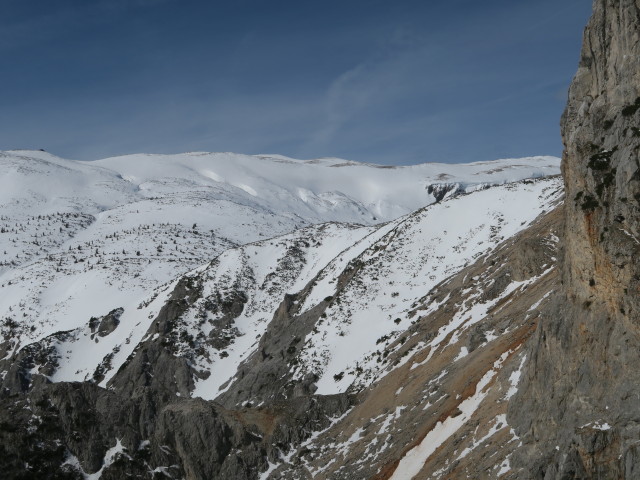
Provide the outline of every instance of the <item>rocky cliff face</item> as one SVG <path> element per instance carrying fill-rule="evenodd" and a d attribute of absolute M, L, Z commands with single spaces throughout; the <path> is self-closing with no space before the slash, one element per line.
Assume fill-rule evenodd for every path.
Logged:
<path fill-rule="evenodd" d="M 525 381 L 510 409 L 510 421 L 517 425 L 525 446 L 518 457 L 520 465 L 535 478 L 638 478 L 640 474 L 640 318 L 640 214 L 640 3 L 633 0 L 596 0 L 594 4 L 594 13 L 585 31 L 579 69 L 570 89 L 568 105 L 562 119 L 562 132 L 564 144 L 563 171 L 566 193 L 562 267 L 562 289 L 544 312 L 535 338 L 530 346 L 531 360 L 525 371 Z"/>

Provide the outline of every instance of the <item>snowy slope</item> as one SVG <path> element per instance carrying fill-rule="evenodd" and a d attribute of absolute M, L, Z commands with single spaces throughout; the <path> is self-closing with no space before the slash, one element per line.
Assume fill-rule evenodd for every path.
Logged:
<path fill-rule="evenodd" d="M 546 157 L 457 165 L 428 164 L 409 167 L 388 168 L 333 159 L 301 161 L 275 156 L 248 156 L 232 154 L 133 155 L 90 162 L 66 160 L 42 151 L 16 151 L 0 153 L 0 319 L 17 321 L 21 345 L 61 330 L 71 330 L 85 325 L 89 318 L 143 302 L 152 290 L 193 269 L 231 247 L 283 234 L 309 224 L 335 220 L 366 224 L 392 219 L 435 201 L 427 187 L 445 182 L 450 193 L 481 188 L 488 184 L 558 173 L 558 158 Z"/>
<path fill-rule="evenodd" d="M 511 159 L 469 164 L 426 164 L 402 167 L 388 167 L 334 159 L 322 159 L 302 161 L 279 156 L 248 156 L 224 153 L 191 153 L 179 155 L 134 155 L 101 160 L 91 163 L 117 172 L 125 179 L 149 191 L 162 191 L 166 178 L 179 178 L 184 180 L 184 188 L 212 185 L 243 197 L 247 203 L 263 205 L 274 211 L 285 211 L 303 218 L 363 223 L 391 220 L 432 202 L 434 196 L 427 192 L 431 184 L 456 184 L 463 190 L 471 190 L 485 184 L 496 184 L 559 173 L 559 160 L 552 157 L 535 157 L 515 160 Z M 162 176 L 157 174 L 160 165 Z"/>
<path fill-rule="evenodd" d="M 435 286 L 499 244 L 529 226 L 542 212 L 549 211 L 559 200 L 562 190 L 559 179 L 553 179 L 499 186 L 430 206 L 393 222 L 393 228 L 381 228 L 379 239 L 361 254 L 359 245 L 346 251 L 323 271 L 323 279 L 305 300 L 305 309 L 318 303 L 321 298 L 333 295 L 333 301 L 325 312 L 326 319 L 316 332 L 306 338 L 296 377 L 301 378 L 310 371 L 319 377 L 317 394 L 342 393 L 355 383 L 360 387 L 368 385 L 375 377 L 385 348 L 409 326 L 412 306 Z M 362 266 L 346 286 L 336 290 L 335 282 L 336 273 L 347 258 L 352 265 L 356 262 Z"/>
<path fill-rule="evenodd" d="M 479 281 L 482 260 L 499 257 L 505 244 L 561 202 L 562 186 L 555 159 L 540 158 L 461 165 L 427 165 L 392 169 L 331 159 L 299 161 L 278 157 L 253 157 L 227 154 L 141 155 L 86 162 L 63 160 L 43 152 L 7 152 L 0 156 L 0 246 L 3 256 L 0 273 L 0 380 L 6 392 L 20 392 L 48 385 L 40 375 L 61 387 L 82 388 L 154 402 L 179 402 L 187 408 L 206 405 L 236 419 L 272 449 L 265 457 L 274 478 L 291 466 L 286 446 L 321 438 L 321 430 L 347 417 L 352 400 L 378 388 L 391 399 L 393 421 L 385 412 L 375 414 L 378 450 L 386 455 L 389 425 L 418 408 L 392 401 L 407 385 L 390 380 L 402 371 L 441 369 L 419 388 L 430 390 L 455 367 L 477 357 L 467 346 L 476 325 L 486 320 L 506 296 L 519 295 L 540 276 L 524 281 L 510 280 L 500 295 L 484 296 L 494 280 Z M 479 379 L 477 394 L 460 401 L 461 415 L 455 414 L 399 465 L 397 475 L 413 473 L 431 452 L 432 439 L 443 442 L 467 425 L 489 398 L 483 389 L 502 369 L 496 368 Z M 327 454 L 361 468 L 377 455 L 369 451 L 356 462 L 346 460 L 352 448 L 362 446 L 372 434 L 362 426 L 344 429 L 338 441 L 324 439 Z M 103 456 L 127 443 L 119 458 L 154 439 L 117 437 Z M 458 279 L 462 301 L 433 294 L 450 278 Z M 314 476 L 322 474 L 332 461 L 319 465 L 304 464 Z M 155 465 L 169 465 L 163 439 Z M 271 432 L 274 411 L 288 426 Z M 428 394 L 419 410 L 432 408 Z M 279 443 L 261 435 L 283 435 Z M 265 432 L 253 432 L 255 420 Z M 191 401 L 191 396 L 215 402 Z"/>
<path fill-rule="evenodd" d="M 351 224 L 331 223 L 304 228 L 283 236 L 227 250 L 209 263 L 187 274 L 198 285 L 199 297 L 181 317 L 172 334 L 173 352 L 187 360 L 199 374 L 192 395 L 208 399 L 215 399 L 232 385 L 238 368 L 255 353 L 285 295 L 303 291 L 298 308 L 300 316 L 329 300 L 314 329 L 299 343 L 295 365 L 289 373 L 294 381 L 299 381 L 311 374 L 316 377 L 317 394 L 332 394 L 361 389 L 374 382 L 387 367 L 388 347 L 410 327 L 413 308 L 435 285 L 456 273 L 480 256 L 527 227 L 542 213 L 558 203 L 562 190 L 559 178 L 520 182 L 485 189 L 437 203 L 380 226 L 356 226 Z M 119 325 L 111 334 L 99 335 L 86 319 L 82 325 L 64 324 L 69 333 L 49 339 L 47 345 L 55 349 L 57 367 L 50 377 L 56 381 L 79 381 L 95 379 L 105 386 L 141 341 L 167 341 L 146 334 L 177 283 L 175 279 L 153 291 L 109 293 L 123 310 L 118 317 Z M 433 350 L 450 329 L 442 332 L 429 344 Z M 349 271 L 348 281 L 340 280 Z M 101 298 L 96 290 L 91 298 Z"/>
<path fill-rule="evenodd" d="M 304 314 L 328 299 L 329 303 L 313 330 L 300 343 L 294 367 L 289 373 L 296 382 L 311 374 L 316 375 L 317 394 L 333 394 L 367 387 L 389 368 L 386 361 L 390 345 L 411 326 L 410 312 L 431 289 L 501 243 L 529 226 L 542 212 L 550 210 L 559 200 L 562 189 L 558 177 L 492 187 L 435 204 L 377 227 L 335 223 L 308 227 L 283 236 L 227 250 L 208 264 L 187 274 L 198 284 L 199 298 L 180 319 L 172 334 L 174 354 L 185 357 L 199 374 L 192 395 L 208 399 L 216 398 L 230 387 L 239 368 L 257 349 L 285 295 L 305 290 L 297 313 Z M 105 386 L 141 341 L 162 341 L 146 333 L 176 284 L 174 280 L 142 299 L 118 297 L 123 308 L 117 329 L 101 337 L 87 324 L 47 344 L 56 348 L 58 368 L 50 377 L 56 381 L 79 381 L 95 379 Z M 432 350 L 455 326 L 439 334 L 430 344 Z M 353 271 L 347 283 L 338 280 L 345 271 Z M 248 398 L 244 402 L 263 400 Z"/>
<path fill-rule="evenodd" d="M 174 344 L 179 355 L 191 355 L 190 339 L 214 338 L 215 347 L 192 358 L 200 370 L 209 377 L 197 385 L 196 396 L 214 397 L 222 385 L 256 346 L 256 337 L 264 332 L 283 296 L 288 292 L 300 289 L 324 266 L 344 248 L 371 232 L 375 227 L 360 227 L 348 224 L 328 223 L 301 229 L 291 234 L 228 250 L 206 265 L 190 272 L 187 277 L 198 278 L 203 284 L 202 298 L 191 306 L 180 322 L 177 333 L 181 340 Z M 54 340 L 54 346 L 59 353 L 57 360 L 58 367 L 50 379 L 57 381 L 82 381 L 91 379 L 99 366 L 103 376 L 99 382 L 105 386 L 140 342 L 149 339 L 147 332 L 153 320 L 164 305 L 176 284 L 176 279 L 147 293 L 143 301 L 133 296 L 134 301 L 122 299 L 123 312 L 118 318 L 119 326 L 111 333 L 101 338 L 88 324 Z M 210 306 L 232 301 L 236 291 L 246 296 L 242 313 L 231 325 L 220 322 L 226 312 Z"/>
<path fill-rule="evenodd" d="M 387 347 L 411 325 L 410 311 L 437 284 L 456 273 L 482 255 L 529 226 L 541 213 L 548 211 L 560 201 L 562 186 L 559 178 L 520 182 L 479 191 L 430 206 L 379 227 L 351 244 L 322 268 L 305 291 L 296 315 L 302 315 L 324 302 L 330 301 L 312 331 L 297 345 L 298 353 L 291 373 L 294 381 L 300 382 L 311 373 L 316 379 L 317 393 L 326 395 L 361 389 L 374 381 L 386 366 Z M 224 385 L 233 375 L 234 369 L 216 370 L 215 385 Z M 196 387 L 194 394 L 215 399 L 214 383 L 208 382 L 210 388 L 202 388 L 203 382 Z M 250 339 L 258 338 L 264 333 L 265 325 L 246 332 Z M 276 305 L 283 299 L 280 291 L 271 305 Z M 293 283 L 289 291 L 296 292 Z M 249 398 L 245 401 L 261 401 Z"/>

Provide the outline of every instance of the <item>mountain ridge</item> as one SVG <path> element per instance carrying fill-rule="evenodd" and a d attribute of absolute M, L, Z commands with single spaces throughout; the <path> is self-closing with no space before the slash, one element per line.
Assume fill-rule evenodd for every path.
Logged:
<path fill-rule="evenodd" d="M 391 359 L 408 361 L 427 344 L 403 354 L 404 335 L 420 317 L 432 315 L 434 306 L 415 311 L 420 299 L 436 284 L 460 272 L 536 221 L 537 216 L 559 204 L 561 193 L 558 177 L 545 177 L 504 183 L 504 175 L 532 173 L 493 163 L 475 166 L 485 177 L 467 191 L 458 187 L 433 196 L 423 178 L 417 189 L 429 205 L 380 224 L 301 221 L 293 233 L 275 236 L 264 228 L 271 222 L 243 225 L 260 211 L 254 206 L 248 215 L 223 216 L 240 222 L 237 232 L 261 232 L 266 238 L 223 237 L 199 216 L 160 222 L 149 220 L 147 210 L 163 217 L 178 203 L 193 205 L 194 176 L 150 178 L 138 163 L 138 171 L 108 171 L 106 188 L 137 200 L 132 206 L 117 206 L 102 212 L 59 218 L 52 214 L 28 217 L 24 224 L 7 225 L 10 241 L 20 233 L 31 232 L 36 251 L 58 229 L 63 238 L 46 252 L 9 267 L 1 276 L 5 292 L 1 373 L 3 406 L 19 420 L 1 420 L 19 432 L 36 418 L 19 416 L 15 410 L 24 400 L 52 409 L 32 431 L 49 454 L 39 457 L 29 442 L 9 458 L 29 458 L 30 464 L 74 476 L 117 477 L 125 471 L 153 477 L 155 472 L 191 478 L 256 478 L 287 466 L 279 460 L 355 407 L 359 397 L 388 375 Z M 212 169 L 207 177 L 216 190 L 231 194 L 218 212 L 251 202 L 263 187 L 240 189 L 217 185 L 222 174 Z M 445 330 L 433 332 L 431 350 L 444 347 Z M 93 430 L 91 443 L 79 445 L 73 432 Z M 453 319 L 452 330 L 464 332 L 469 318 Z M 96 419 L 88 423 L 68 414 L 69 408 Z M 134 242 L 136 238 L 152 238 L 151 248 Z M 196 437 L 213 439 L 209 445 L 202 445 Z M 72 197 L 68 202 L 75 208 L 83 203 Z M 144 210 L 144 222 L 131 222 Z M 215 259 L 202 265 L 201 254 Z M 144 459 L 132 454 L 143 449 Z M 108 427 L 104 421 L 121 418 Z M 202 211 L 213 204 L 202 201 Z M 230 441 L 235 453 L 225 450 Z M 388 175 L 391 170 L 371 169 Z M 204 460 L 210 454 L 219 460 Z M 134 183 L 124 177 L 138 177 Z"/>

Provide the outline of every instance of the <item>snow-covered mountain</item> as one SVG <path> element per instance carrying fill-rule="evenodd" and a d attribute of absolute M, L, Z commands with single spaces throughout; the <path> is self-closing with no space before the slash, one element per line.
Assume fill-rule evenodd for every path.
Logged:
<path fill-rule="evenodd" d="M 481 291 L 464 290 L 467 298 L 456 315 L 418 340 L 414 334 L 418 320 L 436 314 L 450 297 L 426 301 L 436 286 L 500 252 L 504 244 L 558 205 L 562 192 L 558 158 L 542 157 L 458 165 L 428 164 L 406 167 L 383 167 L 334 159 L 300 161 L 278 156 L 248 156 L 229 154 L 138 155 L 87 162 L 60 159 L 45 152 L 3 152 L 0 157 L 0 250 L 3 254 L 0 275 L 0 315 L 3 341 L 0 345 L 0 376 L 5 393 L 40 391 L 38 385 L 83 385 L 134 400 L 144 397 L 146 421 L 156 422 L 155 410 L 176 400 L 211 401 L 233 412 L 253 408 L 290 410 L 295 399 L 311 399 L 318 406 L 296 413 L 296 423 L 287 434 L 303 439 L 353 402 L 349 396 L 371 390 L 421 351 L 430 352 L 420 365 L 429 365 L 432 356 L 463 339 L 503 298 L 526 287 L 522 282 L 500 284 L 502 296 L 487 300 Z M 65 466 L 76 472 L 95 472 L 132 449 L 132 442 L 150 442 L 150 432 L 137 434 L 122 443 L 99 437 L 101 457 L 83 458 L 79 448 L 66 443 Z M 250 472 L 289 469 L 289 461 L 276 461 L 297 443 L 289 439 L 266 449 Z M 153 470 L 174 461 L 187 472 L 186 459 L 160 448 Z M 299 416 L 317 416 L 312 430 Z M 206 475 L 187 473 L 188 478 L 211 478 Z"/>
<path fill-rule="evenodd" d="M 79 328 L 91 317 L 103 315 L 116 308 L 132 309 L 148 296 L 149 291 L 202 264 L 231 247 L 281 235 L 304 226 L 332 221 L 371 225 L 394 219 L 431 203 L 439 198 L 496 184 L 558 173 L 559 160 L 550 156 L 459 165 L 424 164 L 419 166 L 390 168 L 332 159 L 301 161 L 280 157 L 195 153 L 179 155 L 134 155 L 89 162 L 65 160 L 41 151 L 0 152 L 0 319 L 18 319 L 26 339 L 34 340 L 58 331 Z"/>

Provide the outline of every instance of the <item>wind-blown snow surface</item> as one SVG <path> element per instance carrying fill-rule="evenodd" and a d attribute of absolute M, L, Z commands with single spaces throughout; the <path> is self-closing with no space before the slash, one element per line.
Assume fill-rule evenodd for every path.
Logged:
<path fill-rule="evenodd" d="M 225 350 L 225 356 L 211 355 L 212 360 L 200 359 L 199 368 L 225 371 L 228 377 L 250 352 L 284 294 L 297 291 L 322 272 L 304 307 L 332 294 L 332 277 L 357 256 L 370 263 L 385 258 L 389 265 L 379 276 L 371 269 L 366 290 L 379 298 L 369 306 L 351 284 L 353 307 L 346 313 L 337 305 L 332 305 L 325 328 L 325 342 L 309 339 L 301 367 L 321 373 L 321 394 L 345 390 L 352 377 L 334 382 L 346 364 L 370 354 L 377 338 L 404 329 L 392 321 L 405 313 L 415 287 L 425 290 L 495 243 L 525 227 L 547 203 L 542 191 L 555 181 L 480 191 L 377 227 L 371 225 L 405 215 L 436 200 L 427 187 L 445 184 L 445 194 L 483 189 L 489 185 L 554 174 L 559 172 L 559 159 L 546 157 L 455 165 L 433 164 L 391 168 L 333 159 L 301 161 L 275 156 L 247 156 L 231 154 L 134 155 L 91 162 L 65 160 L 43 152 L 0 152 L 0 328 L 14 343 L 8 354 L 33 341 L 64 331 L 69 333 L 50 339 L 61 358 L 53 380 L 86 380 L 106 358 L 116 367 L 135 347 L 170 293 L 177 277 L 191 270 L 207 272 L 218 290 L 230 279 L 239 279 L 247 272 L 244 291 L 264 291 L 254 294 L 234 327 L 239 333 Z M 90 317 L 100 317 L 122 307 L 117 330 L 99 339 L 88 326 Z M 369 331 L 349 356 L 336 352 L 363 324 L 367 312 L 377 315 Z M 226 378 L 217 374 L 196 385 L 196 395 L 213 398 Z M 368 226 L 337 224 L 300 230 L 279 240 L 248 244 L 321 222 L 350 222 Z M 299 266 L 292 268 L 291 245 L 301 250 Z M 343 314 L 346 323 L 338 326 L 333 320 Z M 207 268 L 205 263 L 226 250 Z M 392 242 L 401 233 L 403 242 Z"/>

